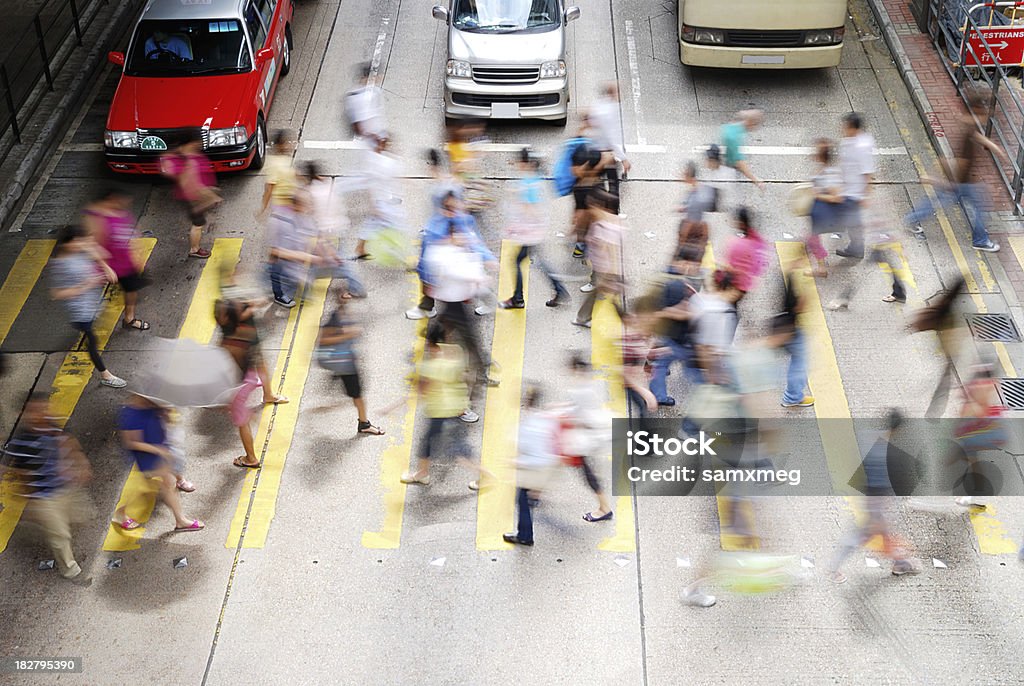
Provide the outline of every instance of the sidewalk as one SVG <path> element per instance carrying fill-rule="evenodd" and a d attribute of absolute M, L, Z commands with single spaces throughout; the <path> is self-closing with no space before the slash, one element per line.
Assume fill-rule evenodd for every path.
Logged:
<path fill-rule="evenodd" d="M 927 124 L 928 133 L 939 154 L 950 158 L 960 142 L 958 117 L 963 110 L 963 103 L 929 36 L 920 32 L 907 0 L 868 0 L 883 37 L 904 80 L 922 120 Z M 977 168 L 977 176 L 990 190 L 989 230 L 991 237 L 1004 248 L 994 256 L 1005 271 L 1017 299 L 1024 301 L 1024 268 L 1020 265 L 1024 258 L 1024 218 L 1014 215 L 1012 199 L 1006 190 L 990 155 L 982 156 Z"/>

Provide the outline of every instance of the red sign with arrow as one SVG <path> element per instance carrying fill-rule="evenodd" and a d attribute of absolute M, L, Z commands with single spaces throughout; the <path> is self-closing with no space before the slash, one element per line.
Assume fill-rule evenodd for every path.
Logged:
<path fill-rule="evenodd" d="M 967 51 L 965 57 L 965 66 L 1016 66 L 1024 64 L 1024 27 L 1010 27 L 989 27 L 980 29 L 982 36 L 972 29 L 968 39 L 974 52 Z M 995 63 L 983 44 L 982 35 L 995 57 Z"/>

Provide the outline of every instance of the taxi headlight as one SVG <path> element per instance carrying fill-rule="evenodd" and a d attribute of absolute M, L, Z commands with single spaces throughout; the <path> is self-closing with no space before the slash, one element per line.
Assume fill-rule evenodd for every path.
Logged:
<path fill-rule="evenodd" d="M 246 143 L 248 136 L 245 127 L 239 125 L 238 127 L 219 129 L 209 129 L 208 147 L 223 147 L 239 145 Z"/>
<path fill-rule="evenodd" d="M 104 135 L 104 142 L 106 147 L 111 148 L 139 148 L 137 131 L 117 131 L 105 130 Z"/>

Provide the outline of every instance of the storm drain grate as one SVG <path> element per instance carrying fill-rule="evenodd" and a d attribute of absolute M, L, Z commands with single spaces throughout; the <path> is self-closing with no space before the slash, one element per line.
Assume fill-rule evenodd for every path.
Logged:
<path fill-rule="evenodd" d="M 1000 389 L 1004 405 L 1012 410 L 1024 410 L 1024 378 L 1005 378 L 1000 380 Z"/>
<path fill-rule="evenodd" d="M 1010 316 L 1006 314 L 987 314 L 967 314 L 967 322 L 975 339 L 983 341 L 1002 342 L 1014 342 L 1022 340 L 1015 324 Z"/>

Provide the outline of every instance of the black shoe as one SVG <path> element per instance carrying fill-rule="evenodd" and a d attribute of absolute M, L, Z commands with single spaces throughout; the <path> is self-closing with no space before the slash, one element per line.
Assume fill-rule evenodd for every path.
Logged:
<path fill-rule="evenodd" d="M 858 254 L 849 251 L 845 248 L 836 251 L 836 255 L 844 258 L 863 259 L 864 257 L 863 252 Z"/>
<path fill-rule="evenodd" d="M 563 293 L 556 293 L 556 295 L 545 303 L 547 307 L 557 307 L 562 304 L 568 302 L 569 298 L 567 293 L 561 292 Z"/>
<path fill-rule="evenodd" d="M 585 257 L 586 253 L 586 244 L 582 242 L 577 242 L 574 247 L 572 254 L 573 257 L 579 259 Z"/>
<path fill-rule="evenodd" d="M 503 540 L 511 544 L 527 546 L 533 546 L 535 541 L 531 540 L 521 540 L 518 536 L 514 534 L 503 534 Z"/>
<path fill-rule="evenodd" d="M 663 399 L 658 399 L 658 405 L 660 406 L 671 407 L 676 405 L 676 401 L 672 396 L 668 396 Z"/>
<path fill-rule="evenodd" d="M 521 309 L 525 308 L 525 302 L 521 300 L 515 300 L 514 298 L 510 298 L 510 299 L 503 301 L 498 304 L 501 309 Z"/>

